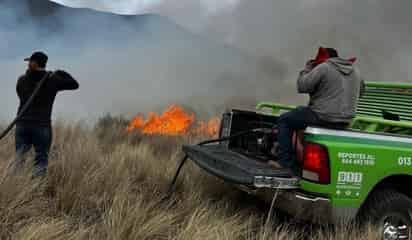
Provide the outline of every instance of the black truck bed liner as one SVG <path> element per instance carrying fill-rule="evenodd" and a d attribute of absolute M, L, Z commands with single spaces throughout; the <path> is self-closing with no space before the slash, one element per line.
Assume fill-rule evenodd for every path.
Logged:
<path fill-rule="evenodd" d="M 273 169 L 267 164 L 228 149 L 224 146 L 216 144 L 218 145 L 207 145 L 201 146 L 195 145 L 187 146 L 183 146 L 183 150 L 191 160 L 197 164 L 200 167 L 210 173 L 227 181 L 237 184 L 252 186 L 256 185 L 256 179 L 270 179 L 273 181 L 279 178 L 280 185 L 289 185 L 285 188 L 290 188 L 297 187 L 298 179 L 292 175 L 288 169 Z"/>

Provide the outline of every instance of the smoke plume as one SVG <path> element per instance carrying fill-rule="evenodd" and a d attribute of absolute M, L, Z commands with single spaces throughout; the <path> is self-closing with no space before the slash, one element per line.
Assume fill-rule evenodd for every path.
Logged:
<path fill-rule="evenodd" d="M 21 59 L 35 50 L 40 49 L 50 53 L 50 68 L 62 68 L 71 72 L 81 82 L 81 90 L 77 93 L 64 93 L 57 101 L 56 111 L 58 116 L 72 116 L 76 119 L 94 118 L 106 112 L 129 114 L 152 109 L 173 102 L 187 103 L 191 107 L 211 112 L 226 106 L 249 106 L 256 101 L 265 100 L 304 104 L 305 97 L 296 95 L 295 82 L 297 73 L 308 58 L 314 54 L 318 46 L 336 47 L 344 57 L 358 57 L 358 62 L 363 78 L 370 81 L 412 81 L 412 32 L 408 29 L 412 22 L 412 16 L 408 12 L 412 6 L 412 2 L 399 0 L 389 1 L 292 0 L 288 1 L 258 0 L 254 1 L 242 0 L 197 0 L 107 1 L 65 0 L 55 1 L 74 7 L 91 7 L 108 13 L 96 12 L 91 10 L 62 8 L 58 6 L 51 8 L 46 1 L 24 1 L 0 0 L 0 52 L 0 62 L 4 70 L 0 119 L 11 118 L 15 113 L 17 99 L 13 90 L 16 77 L 23 72 L 25 67 Z M 140 16 L 116 16 L 107 12 L 131 15 L 135 14 L 154 13 Z M 41 3 L 49 8 L 40 7 Z"/>

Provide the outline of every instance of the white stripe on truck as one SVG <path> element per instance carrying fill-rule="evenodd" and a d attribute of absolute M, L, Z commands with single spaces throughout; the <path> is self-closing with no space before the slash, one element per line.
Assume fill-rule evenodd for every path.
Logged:
<path fill-rule="evenodd" d="M 346 130 L 340 130 L 328 129 L 313 127 L 308 127 L 305 132 L 306 133 L 318 135 L 340 136 L 342 137 L 361 138 L 374 140 L 387 141 L 394 142 L 411 143 L 412 145 L 412 138 L 406 137 L 400 137 L 389 135 L 380 134 L 368 133 L 354 131 Z"/>

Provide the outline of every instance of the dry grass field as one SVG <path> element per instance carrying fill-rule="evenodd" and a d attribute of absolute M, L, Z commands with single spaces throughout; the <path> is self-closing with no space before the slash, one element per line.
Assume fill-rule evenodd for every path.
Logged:
<path fill-rule="evenodd" d="M 266 225 L 269 206 L 200 171 L 195 165 L 187 164 L 178 182 L 176 192 L 170 200 L 164 200 L 165 193 L 181 156 L 180 148 L 181 144 L 199 140 L 194 138 L 148 137 L 125 133 L 125 123 L 121 119 L 105 118 L 93 129 L 81 127 L 75 124 L 57 123 L 54 130 L 54 142 L 51 154 L 49 174 L 45 180 L 31 179 L 28 168 L 22 173 L 13 175 L 9 174 L 8 167 L 14 157 L 14 140 L 12 134 L 0 143 L 0 239 L 38 240 L 61 239 L 69 240 L 92 239 L 100 240 L 157 239 L 174 239 L 178 240 L 201 239 L 251 239 L 379 239 L 372 230 L 360 233 L 346 226 L 334 229 L 295 223 L 282 217 L 276 211 Z"/>

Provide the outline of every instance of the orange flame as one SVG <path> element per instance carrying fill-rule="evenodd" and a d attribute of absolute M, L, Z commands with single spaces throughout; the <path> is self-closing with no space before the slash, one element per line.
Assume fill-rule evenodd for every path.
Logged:
<path fill-rule="evenodd" d="M 195 115 L 186 113 L 182 107 L 175 105 L 171 105 L 166 111 L 159 116 L 159 115 L 153 112 L 149 113 L 149 117 L 145 120 L 143 114 L 138 114 L 129 124 L 127 128 L 127 132 L 139 131 L 144 134 L 151 135 L 182 136 L 192 134 L 213 136 L 217 136 L 219 128 L 220 123 L 219 118 L 213 118 L 207 122 L 200 121 L 195 124 Z"/>

